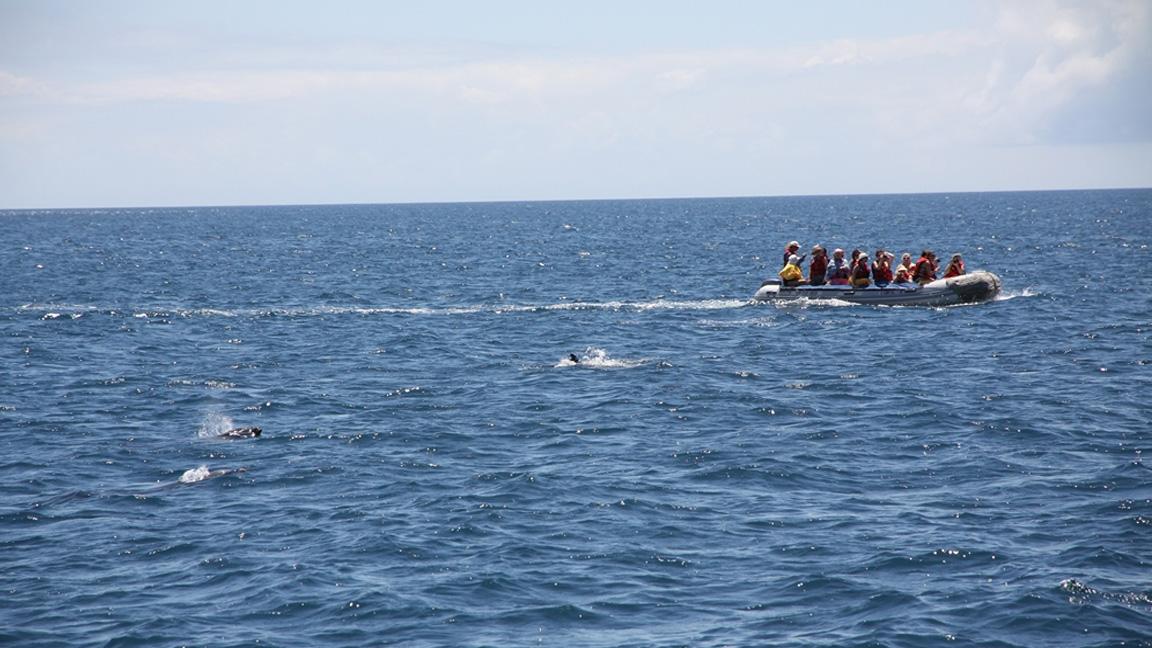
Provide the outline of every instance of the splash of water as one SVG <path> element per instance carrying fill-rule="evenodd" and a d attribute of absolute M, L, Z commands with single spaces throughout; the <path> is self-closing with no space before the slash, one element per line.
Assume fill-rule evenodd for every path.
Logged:
<path fill-rule="evenodd" d="M 1038 296 L 1040 294 L 1030 288 L 1025 288 L 1019 291 L 1003 291 L 992 300 L 997 302 L 1011 300 L 1018 298 L 1026 298 Z"/>
<path fill-rule="evenodd" d="M 236 427 L 231 417 L 218 412 L 214 412 L 207 415 L 196 435 L 200 438 L 215 438 L 228 431 Z"/>
<path fill-rule="evenodd" d="M 186 471 L 180 476 L 178 482 L 186 484 L 195 483 L 207 479 L 212 476 L 212 473 L 205 464 L 200 466 Z"/>
<path fill-rule="evenodd" d="M 567 357 L 557 362 L 556 367 L 577 366 L 596 368 L 632 368 L 640 366 L 646 363 L 647 359 L 619 359 L 610 357 L 606 350 L 589 346 L 579 358 L 579 362 L 574 362 Z"/>

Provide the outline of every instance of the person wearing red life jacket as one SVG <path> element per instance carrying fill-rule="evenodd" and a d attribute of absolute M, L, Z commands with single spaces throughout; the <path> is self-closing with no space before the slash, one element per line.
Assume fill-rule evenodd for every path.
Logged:
<path fill-rule="evenodd" d="M 844 257 L 844 249 L 836 248 L 833 253 L 833 258 L 826 271 L 826 279 L 829 285 L 845 286 L 850 284 L 851 274 L 851 269 Z"/>
<path fill-rule="evenodd" d="M 938 267 L 936 263 L 936 255 L 929 249 L 924 249 L 920 257 L 915 264 L 913 272 L 913 280 L 922 285 L 935 280 Z"/>
<path fill-rule="evenodd" d="M 949 278 L 964 275 L 965 271 L 964 263 L 960 254 L 957 253 L 953 255 L 949 264 L 944 274 L 944 278 Z"/>
<path fill-rule="evenodd" d="M 894 257 L 882 249 L 878 249 L 871 268 L 872 278 L 875 284 L 879 286 L 887 285 L 893 281 L 893 272 L 891 266 L 891 261 Z"/>
<path fill-rule="evenodd" d="M 787 265 L 789 257 L 798 253 L 800 246 L 799 242 L 795 241 L 790 241 L 787 245 L 783 254 L 782 261 L 782 265 Z"/>
<path fill-rule="evenodd" d="M 823 247 L 817 244 L 812 247 L 812 259 L 809 266 L 809 273 L 808 284 L 815 286 L 823 285 L 827 282 L 826 277 L 826 273 L 828 265 L 828 259 L 827 254 Z"/>
<path fill-rule="evenodd" d="M 860 260 L 861 253 L 861 249 L 853 249 L 850 256 L 849 267 L 851 271 L 855 271 L 856 267 Z"/>
<path fill-rule="evenodd" d="M 893 283 L 900 284 L 906 284 L 912 282 L 913 266 L 910 253 L 903 253 L 900 265 L 896 267 Z"/>
<path fill-rule="evenodd" d="M 869 286 L 871 282 L 870 277 L 869 258 L 866 253 L 861 253 L 851 274 L 851 284 L 857 288 L 865 288 Z"/>

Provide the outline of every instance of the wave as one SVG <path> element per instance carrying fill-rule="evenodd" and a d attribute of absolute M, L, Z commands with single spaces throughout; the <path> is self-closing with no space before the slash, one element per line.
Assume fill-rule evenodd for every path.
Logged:
<path fill-rule="evenodd" d="M 1086 604 L 1096 600 L 1112 601 L 1131 606 L 1152 606 L 1152 593 L 1144 591 L 1124 591 L 1116 592 L 1099 590 L 1075 579 L 1065 579 L 1058 584 L 1058 590 L 1068 597 L 1069 604 Z"/>

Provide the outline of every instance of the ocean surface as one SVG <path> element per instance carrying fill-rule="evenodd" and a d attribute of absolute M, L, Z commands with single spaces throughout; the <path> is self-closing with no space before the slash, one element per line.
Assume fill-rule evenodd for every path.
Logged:
<path fill-rule="evenodd" d="M 1152 414 L 1152 190 L 465 204 L 0 211 L 0 643 L 7 646 L 319 646 L 1151 646 L 1152 629 Z M 752 304 L 748 298 L 777 268 L 790 239 L 813 245 L 964 254 L 968 268 L 997 272 L 1006 288 L 996 302 L 947 308 L 868 307 L 837 303 Z M 263 428 L 259 439 L 222 440 L 215 435 L 241 425 Z"/>

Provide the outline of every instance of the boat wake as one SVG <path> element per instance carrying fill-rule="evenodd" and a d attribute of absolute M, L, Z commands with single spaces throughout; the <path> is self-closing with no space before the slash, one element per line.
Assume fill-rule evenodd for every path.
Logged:
<path fill-rule="evenodd" d="M 831 307 L 856 307 L 864 305 L 833 298 L 811 298 L 803 297 L 794 300 L 770 302 L 753 301 L 752 304 L 767 304 L 777 308 L 786 310 L 790 309 L 814 307 L 826 308 Z"/>
<path fill-rule="evenodd" d="M 17 313 L 30 313 L 39 315 L 43 319 L 77 319 L 85 315 L 98 314 L 110 317 L 121 317 L 142 320 L 154 319 L 163 320 L 178 318 L 256 318 L 269 317 L 302 318 L 338 315 L 384 315 L 445 316 L 483 314 L 535 313 L 559 311 L 614 311 L 627 312 L 720 310 L 741 308 L 750 304 L 747 299 L 674 300 L 659 298 L 645 301 L 612 300 L 608 301 L 564 301 L 548 304 L 486 304 L 466 306 L 395 307 L 389 306 L 326 306 L 279 308 L 186 308 L 180 307 L 118 308 L 87 305 L 26 304 L 16 308 Z"/>
<path fill-rule="evenodd" d="M 1025 288 L 1018 291 L 1003 291 L 991 301 L 998 302 L 1007 301 L 1019 298 L 1027 298 L 1039 296 L 1039 293 L 1029 288 Z"/>

